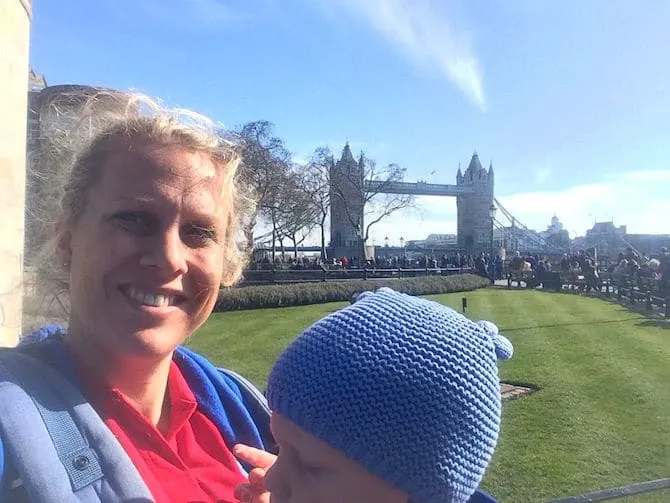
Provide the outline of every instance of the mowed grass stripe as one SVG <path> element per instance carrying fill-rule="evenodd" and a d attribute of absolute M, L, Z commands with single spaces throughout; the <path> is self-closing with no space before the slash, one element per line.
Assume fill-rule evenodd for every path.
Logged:
<path fill-rule="evenodd" d="M 541 292 L 508 292 L 487 317 L 498 323 L 515 345 L 515 358 L 501 365 L 501 377 L 533 382 L 543 387 L 541 392 L 527 399 L 506 404 L 500 446 L 484 485 L 502 489 L 500 500 L 533 501 L 615 485 L 666 476 L 670 471 L 668 419 L 667 372 L 668 353 L 667 332 L 664 345 L 660 327 L 654 330 L 639 330 L 640 317 L 617 306 L 595 299 L 563 295 L 559 297 Z M 479 318 L 486 317 L 485 308 L 493 291 L 479 298 L 479 293 L 470 303 L 472 314 Z M 660 390 L 663 404 L 655 403 L 650 410 L 643 405 L 646 399 L 657 399 Z M 530 436 L 525 432 L 537 429 L 537 435 Z M 523 330 L 515 329 L 521 319 Z"/>
<path fill-rule="evenodd" d="M 597 470 L 603 478 L 612 482 L 623 480 L 634 482 L 667 476 L 670 472 L 670 420 L 670 394 L 666 371 L 670 357 L 667 341 L 664 348 L 660 343 L 662 334 L 653 330 L 641 331 L 636 327 L 640 319 L 624 324 L 613 325 L 606 330 L 589 334 L 581 345 L 584 349 L 584 378 L 579 389 L 591 411 L 589 417 L 593 431 L 599 432 L 598 442 L 608 444 L 610 448 L 600 452 Z M 655 459 L 666 459 L 665 463 L 658 466 L 651 462 Z M 608 306 L 612 309 L 621 309 L 614 306 Z"/>
<path fill-rule="evenodd" d="M 484 487 L 489 489 L 502 501 L 541 501 L 546 496 L 557 492 L 562 493 L 564 479 L 574 479 L 579 462 L 581 447 L 580 438 L 563 434 L 574 429 L 575 418 L 572 412 L 575 400 L 571 390 L 577 381 L 572 371 L 562 366 L 565 352 L 565 344 L 557 330 L 527 327 L 554 325 L 565 317 L 565 313 L 557 312 L 551 296 L 539 296 L 532 292 L 492 292 L 482 298 L 474 297 L 471 302 L 473 319 L 484 318 L 495 322 L 513 342 L 516 351 L 513 359 L 501 365 L 501 377 L 510 380 L 528 381 L 541 386 L 542 390 L 532 397 L 505 404 L 498 450 L 484 482 Z M 493 294 L 499 297 L 495 310 L 484 312 L 479 307 L 480 299 L 483 307 Z M 528 431 L 537 431 L 537 435 L 528 435 Z M 549 463 L 549 458 L 555 458 L 557 462 Z"/>
<path fill-rule="evenodd" d="M 498 449 L 482 485 L 504 502 L 534 502 L 652 479 L 670 476 L 670 330 L 642 325 L 643 318 L 615 304 L 581 296 L 531 291 L 488 290 L 431 297 L 460 311 L 462 297 L 468 297 L 468 316 L 474 320 L 487 319 L 496 323 L 515 346 L 515 356 L 500 366 L 501 379 L 533 383 L 542 387 L 538 393 L 504 404 L 502 429 Z M 218 363 L 239 370 L 263 388 L 269 367 L 284 346 L 313 321 L 346 303 L 290 308 L 215 314 L 189 344 Z M 667 502 L 668 492 L 626 498 L 630 502 Z"/>

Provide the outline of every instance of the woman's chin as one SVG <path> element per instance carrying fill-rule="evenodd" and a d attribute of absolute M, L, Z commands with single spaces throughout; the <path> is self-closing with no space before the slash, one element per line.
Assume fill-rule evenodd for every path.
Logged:
<path fill-rule="evenodd" d="M 129 331 L 119 337 L 121 340 L 117 351 L 125 352 L 129 355 L 140 357 L 146 357 L 161 358 L 169 356 L 185 339 L 169 327 L 156 327 Z"/>

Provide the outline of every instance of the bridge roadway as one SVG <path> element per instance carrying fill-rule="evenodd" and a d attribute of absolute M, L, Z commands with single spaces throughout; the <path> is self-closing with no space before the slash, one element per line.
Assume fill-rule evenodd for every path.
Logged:
<path fill-rule="evenodd" d="M 394 194 L 405 194 L 435 196 L 455 196 L 463 194 L 468 194 L 473 192 L 473 187 L 468 185 L 435 184 L 423 182 L 393 182 L 374 180 L 366 180 L 366 190 L 372 192 Z"/>

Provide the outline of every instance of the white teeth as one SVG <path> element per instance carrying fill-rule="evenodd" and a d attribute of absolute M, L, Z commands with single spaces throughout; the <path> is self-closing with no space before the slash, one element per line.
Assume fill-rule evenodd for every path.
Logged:
<path fill-rule="evenodd" d="M 155 307 L 167 307 L 175 304 L 176 298 L 173 296 L 167 296 L 159 294 L 153 294 L 139 290 L 134 287 L 130 286 L 127 291 L 129 296 L 133 299 L 142 304 Z"/>

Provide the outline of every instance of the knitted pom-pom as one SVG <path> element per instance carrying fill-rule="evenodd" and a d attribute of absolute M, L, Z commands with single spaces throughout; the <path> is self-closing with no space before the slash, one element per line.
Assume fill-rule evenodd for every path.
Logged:
<path fill-rule="evenodd" d="M 499 361 L 509 360 L 513 355 L 513 351 L 514 351 L 512 343 L 500 333 L 498 327 L 492 322 L 485 320 L 481 320 L 476 323 L 484 329 L 494 342 L 496 355 Z"/>

